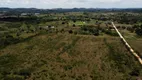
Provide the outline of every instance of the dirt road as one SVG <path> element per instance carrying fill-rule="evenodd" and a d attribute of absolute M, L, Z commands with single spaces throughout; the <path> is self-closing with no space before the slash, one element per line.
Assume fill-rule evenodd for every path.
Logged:
<path fill-rule="evenodd" d="M 142 65 L 142 60 L 139 55 L 135 52 L 125 39 L 116 27 L 112 21 L 112 24 L 116 31 L 119 35 L 121 39 L 122 39 L 125 44 L 129 49 L 134 56 L 138 59 L 141 65 Z"/>

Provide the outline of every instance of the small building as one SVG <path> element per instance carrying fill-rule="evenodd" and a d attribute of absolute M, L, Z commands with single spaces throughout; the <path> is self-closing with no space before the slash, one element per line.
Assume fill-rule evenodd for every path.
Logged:
<path fill-rule="evenodd" d="M 40 13 L 34 13 L 35 17 L 36 16 L 40 15 Z"/>
<path fill-rule="evenodd" d="M 55 29 L 55 26 L 45 26 L 43 27 L 39 26 L 39 29 L 50 30 L 51 29 Z"/>
<path fill-rule="evenodd" d="M 51 26 L 51 29 L 54 29 L 55 27 L 56 26 Z"/>
<path fill-rule="evenodd" d="M 29 15 L 29 13 L 21 13 L 21 16 L 25 16 Z"/>
<path fill-rule="evenodd" d="M 45 26 L 44 29 L 49 29 L 49 26 Z"/>

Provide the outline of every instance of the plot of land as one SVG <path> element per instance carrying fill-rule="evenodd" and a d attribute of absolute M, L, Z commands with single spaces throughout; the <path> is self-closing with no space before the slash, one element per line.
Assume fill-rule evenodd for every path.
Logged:
<path fill-rule="evenodd" d="M 111 37 L 99 36 L 101 37 L 79 35 L 63 34 L 57 33 L 59 34 L 52 33 L 50 34 L 39 35 L 28 40 L 17 44 L 8 46 L 4 49 L 0 50 L 1 55 L 0 56 L 0 78 L 8 80 L 12 79 L 25 80 L 23 79 L 32 80 L 43 80 L 47 79 L 56 80 L 71 80 L 75 79 L 82 80 L 92 80 L 96 79 L 101 80 L 109 80 L 132 79 L 136 79 L 142 75 L 142 70 L 138 62 L 127 50 L 118 37 Z"/>

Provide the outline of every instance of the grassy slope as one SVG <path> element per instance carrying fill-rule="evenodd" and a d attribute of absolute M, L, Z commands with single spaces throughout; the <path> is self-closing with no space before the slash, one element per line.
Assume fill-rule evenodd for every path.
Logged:
<path fill-rule="evenodd" d="M 24 79 L 31 80 L 74 80 L 72 79 L 79 80 L 89 80 L 93 79 L 102 80 L 118 80 L 122 79 L 126 80 L 126 79 L 130 80 L 142 76 L 142 71 L 141 67 L 138 62 L 127 50 L 123 45 L 118 38 L 114 37 L 105 37 L 83 36 L 76 35 L 62 34 L 46 34 L 48 35 L 43 35 L 37 36 L 27 41 L 23 42 L 13 45 L 11 45 L 2 50 L 0 50 L 0 79 L 11 80 L 26 80 Z"/>

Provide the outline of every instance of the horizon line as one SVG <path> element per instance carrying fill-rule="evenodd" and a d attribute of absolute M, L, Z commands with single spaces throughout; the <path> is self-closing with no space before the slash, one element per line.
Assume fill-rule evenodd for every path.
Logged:
<path fill-rule="evenodd" d="M 142 9 L 142 7 L 140 8 L 135 7 L 131 8 L 121 8 L 115 7 L 109 8 L 105 8 L 101 7 L 103 8 L 95 7 L 97 8 L 93 8 L 89 7 L 91 8 L 80 7 L 68 8 L 42 8 L 30 7 L 0 7 L 0 8 L 4 8 L 15 9 L 19 9 L 17 8 L 21 9 L 19 8 L 30 9 Z"/>

